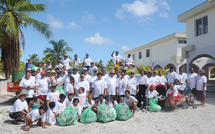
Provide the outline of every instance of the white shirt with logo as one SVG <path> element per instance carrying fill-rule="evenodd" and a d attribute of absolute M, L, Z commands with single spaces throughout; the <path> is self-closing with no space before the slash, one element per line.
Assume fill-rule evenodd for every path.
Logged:
<path fill-rule="evenodd" d="M 138 81 L 139 85 L 143 85 L 148 86 L 146 85 L 150 83 L 149 82 L 148 77 L 144 75 L 145 76 L 140 76 L 138 77 Z"/>
<path fill-rule="evenodd" d="M 83 92 L 86 94 L 88 90 L 89 92 L 89 83 L 85 81 L 80 81 L 76 84 L 75 89 L 78 90 L 79 90 L 80 87 L 84 87 L 85 91 Z"/>
<path fill-rule="evenodd" d="M 119 55 L 118 56 L 114 55 L 113 54 L 114 64 L 116 64 L 116 62 L 120 63 L 118 62 L 124 59 Z"/>
<path fill-rule="evenodd" d="M 79 66 L 81 63 L 80 59 L 78 57 L 76 61 L 74 58 L 73 63 L 75 66 Z"/>
<path fill-rule="evenodd" d="M 129 86 L 129 82 L 128 79 L 124 78 L 123 79 L 121 78 L 117 80 L 116 88 L 117 86 L 118 88 L 119 95 L 125 95 L 125 91 L 128 89 L 127 86 L 128 84 Z"/>
<path fill-rule="evenodd" d="M 180 74 L 179 72 L 178 77 L 178 81 L 179 79 L 183 86 L 184 85 L 186 85 L 186 81 L 188 78 L 186 73 Z M 177 85 L 181 85 L 179 82 L 177 82 Z"/>
<path fill-rule="evenodd" d="M 126 61 L 127 66 L 128 65 L 133 64 L 133 60 L 132 57 L 128 58 L 127 56 Z"/>
<path fill-rule="evenodd" d="M 92 61 L 91 58 L 86 58 L 86 56 L 83 60 L 84 66 L 90 66 Z"/>
<path fill-rule="evenodd" d="M 110 76 L 108 77 L 107 77 L 106 81 L 108 88 L 109 94 L 107 95 L 116 95 L 116 81 L 117 83 L 116 77 L 112 77 Z"/>
<path fill-rule="evenodd" d="M 133 77 L 134 78 L 129 77 L 128 79 L 130 87 L 129 90 L 131 95 L 136 95 L 136 89 L 139 84 L 137 78 Z"/>
<path fill-rule="evenodd" d="M 58 101 L 58 103 L 57 101 L 55 108 L 56 106 L 56 113 L 58 114 L 62 112 L 66 109 L 66 105 L 65 101 L 62 103 Z"/>
<path fill-rule="evenodd" d="M 199 91 L 203 91 L 203 89 L 204 83 L 207 83 L 207 78 L 204 76 L 199 76 L 197 79 L 197 87 L 196 85 L 197 89 L 195 90 Z M 206 86 L 205 89 L 204 90 L 206 90 Z"/>
<path fill-rule="evenodd" d="M 45 79 L 41 78 L 36 81 L 36 86 L 38 86 L 38 91 L 40 95 L 47 95 L 48 93 L 50 83 L 48 79 L 49 78 L 43 78 Z"/>
<path fill-rule="evenodd" d="M 198 78 L 198 74 L 196 73 L 194 73 L 190 74 L 192 73 L 188 73 L 188 80 L 190 84 L 190 88 L 196 88 L 196 82 Z"/>
<path fill-rule="evenodd" d="M 168 84 L 173 83 L 174 85 L 175 80 L 178 79 L 178 76 L 176 72 L 174 71 L 172 72 L 168 72 L 167 75 L 167 84 L 170 85 Z"/>
<path fill-rule="evenodd" d="M 30 79 L 28 80 L 24 78 L 25 79 L 22 79 L 19 85 L 19 87 L 24 86 L 25 87 L 29 87 L 27 86 L 31 87 L 35 86 L 35 81 L 34 83 L 33 79 Z M 35 89 L 31 89 L 27 90 L 28 89 L 22 89 L 22 92 L 24 92 L 28 94 L 29 95 L 25 98 L 33 98 L 33 96 Z"/>
<path fill-rule="evenodd" d="M 63 59 L 60 61 L 64 64 L 62 65 L 65 65 L 66 69 L 69 69 L 69 63 L 72 61 L 68 58 L 64 59 Z"/>
<path fill-rule="evenodd" d="M 165 85 L 167 82 L 166 78 L 163 76 L 159 76 L 159 83 L 162 83 L 160 84 Z"/>
<path fill-rule="evenodd" d="M 103 80 L 95 80 L 92 85 L 92 88 L 94 88 L 94 98 L 100 97 L 98 96 L 101 94 L 105 95 L 104 94 L 104 92 L 107 87 L 107 85 L 105 81 Z"/>

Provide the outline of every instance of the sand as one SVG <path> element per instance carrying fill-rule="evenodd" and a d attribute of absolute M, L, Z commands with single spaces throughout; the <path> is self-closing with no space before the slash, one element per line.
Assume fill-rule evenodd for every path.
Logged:
<path fill-rule="evenodd" d="M 25 126 L 24 122 L 17 125 L 13 125 L 11 120 L 8 115 L 8 112 L 12 106 L 12 105 L 15 100 L 15 94 L 13 93 L 7 94 L 0 96 L 0 134 L 18 134 L 22 133 L 37 134 L 46 134 L 50 133 L 54 134 L 59 133 L 68 134 L 66 133 L 78 134 L 82 134 L 86 133 L 90 134 L 109 133 L 117 133 L 115 134 L 121 133 L 125 134 L 126 133 L 135 134 L 135 133 L 139 134 L 148 133 L 152 134 L 155 133 L 184 133 L 191 134 L 189 133 L 196 134 L 215 134 L 215 113 L 214 115 L 215 109 L 215 92 L 208 92 L 207 94 L 206 107 L 198 106 L 196 110 L 191 107 L 187 109 L 183 109 L 179 108 L 176 112 L 162 110 L 162 112 L 155 113 L 151 112 L 147 112 L 137 111 L 134 117 L 126 121 L 115 121 L 103 124 L 98 122 L 90 124 L 83 124 L 79 122 L 77 125 L 71 126 L 61 126 L 55 125 L 46 129 L 42 129 L 42 126 L 37 126 L 35 122 L 29 132 L 24 132 L 23 129 Z M 195 100 L 196 104 L 201 104 L 196 101 Z"/>

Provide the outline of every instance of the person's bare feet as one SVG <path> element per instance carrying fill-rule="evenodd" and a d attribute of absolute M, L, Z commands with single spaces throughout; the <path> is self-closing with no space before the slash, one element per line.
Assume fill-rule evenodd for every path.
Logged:
<path fill-rule="evenodd" d="M 51 124 L 48 125 L 49 127 L 53 125 Z"/>

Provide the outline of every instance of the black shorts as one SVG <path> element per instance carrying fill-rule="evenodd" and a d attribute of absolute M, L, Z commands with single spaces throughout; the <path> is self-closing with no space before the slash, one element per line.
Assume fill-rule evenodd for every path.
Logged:
<path fill-rule="evenodd" d="M 125 95 L 119 95 L 119 97 L 125 97 Z"/>
<path fill-rule="evenodd" d="M 191 92 L 194 96 L 195 98 L 197 96 L 197 92 L 196 88 L 193 88 L 193 90 L 191 90 Z"/>
<path fill-rule="evenodd" d="M 19 112 L 14 112 L 16 113 L 9 114 L 10 118 L 15 119 L 19 117 L 22 117 L 23 115 L 27 116 L 23 113 Z M 25 109 L 24 111 L 26 112 Z"/>

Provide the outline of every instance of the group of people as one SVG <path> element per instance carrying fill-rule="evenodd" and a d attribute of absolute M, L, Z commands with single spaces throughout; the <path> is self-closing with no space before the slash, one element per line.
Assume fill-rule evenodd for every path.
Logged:
<path fill-rule="evenodd" d="M 93 61 L 89 58 L 89 54 L 87 53 L 83 61 L 83 72 L 78 73 L 80 69 L 76 67 L 70 68 L 71 63 L 67 55 L 64 55 L 64 60 L 59 60 L 54 70 L 51 71 L 52 66 L 48 63 L 44 72 L 39 64 L 37 70 L 31 70 L 31 68 L 27 68 L 26 72 L 21 81 L 19 86 L 23 91 L 17 95 L 17 99 L 10 111 L 9 116 L 14 119 L 13 123 L 17 125 L 20 120 L 26 118 L 26 124 L 25 131 L 29 130 L 33 122 L 37 120 L 39 125 L 46 129 L 46 124 L 50 126 L 56 123 L 56 119 L 66 107 L 76 107 L 77 111 L 78 119 L 80 119 L 81 114 L 86 108 L 90 107 L 95 112 L 97 112 L 97 107 L 102 104 L 107 104 L 114 108 L 116 108 L 117 103 L 126 103 L 134 115 L 137 108 L 145 108 L 148 104 L 146 103 L 148 99 L 156 97 L 160 94 L 156 91 L 160 88 L 165 88 L 165 93 L 164 98 L 166 99 L 165 106 L 172 106 L 176 111 L 178 100 L 178 90 L 174 85 L 189 85 L 196 99 L 200 100 L 202 105 L 205 106 L 205 95 L 207 79 L 204 75 L 204 70 L 199 70 L 199 75 L 194 72 L 193 68 L 190 68 L 190 72 L 188 75 L 183 72 L 183 68 L 180 68 L 180 72 L 178 75 L 171 66 L 166 78 L 164 77 L 162 71 L 157 72 L 157 70 L 145 72 L 145 70 L 140 70 L 140 77 L 135 77 L 135 71 L 126 72 L 128 71 L 125 67 L 120 73 L 117 67 L 108 74 L 105 67 L 102 67 L 102 72 L 98 73 L 98 68 L 95 66 Z M 117 50 L 116 55 L 110 54 L 114 59 L 114 63 L 124 67 L 127 66 L 134 66 L 131 56 L 129 54 L 124 65 L 123 60 L 118 51 Z M 80 60 L 76 54 L 72 65 L 80 66 Z M 57 86 L 63 88 L 65 94 L 60 94 L 55 91 Z M 28 63 L 25 67 L 29 67 Z"/>

